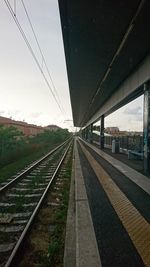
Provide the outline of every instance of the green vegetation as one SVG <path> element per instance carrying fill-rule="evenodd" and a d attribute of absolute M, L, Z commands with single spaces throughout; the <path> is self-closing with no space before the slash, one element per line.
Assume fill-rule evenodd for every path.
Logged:
<path fill-rule="evenodd" d="M 70 147 L 68 154 L 65 159 L 65 172 L 64 169 L 64 165 L 62 165 L 62 173 L 61 169 L 56 180 L 54 180 L 52 186 L 49 191 L 45 200 L 37 216 L 28 239 L 24 245 L 23 258 L 21 262 L 18 261 L 20 267 L 32 266 L 49 267 L 49 266 L 56 267 L 63 267 L 64 247 L 65 243 L 65 239 L 66 223 L 68 206 L 70 186 L 70 182 L 72 166 L 72 147 Z M 53 203 L 57 203 L 59 205 L 50 205 Z"/>
<path fill-rule="evenodd" d="M 26 166 L 30 163 L 37 159 L 47 152 L 67 139 L 70 135 L 67 129 L 60 129 L 56 131 L 50 131 L 46 130 L 46 131 L 42 133 L 32 137 L 25 137 L 22 132 L 18 131 L 15 127 L 11 127 L 7 128 L 0 124 L 0 182 L 5 180 Z"/>
<path fill-rule="evenodd" d="M 66 225 L 67 215 L 70 187 L 70 181 L 72 165 L 72 158 L 70 158 L 68 163 L 67 165 L 67 169 L 64 175 L 65 179 L 63 187 L 61 191 L 62 195 L 62 205 L 56 209 L 53 220 L 53 224 L 55 225 L 54 231 L 50 234 L 49 239 L 50 237 L 50 242 L 48 250 L 48 261 L 51 265 L 52 266 L 57 266 L 62 267 L 63 265 L 64 248 L 65 236 L 65 231 Z M 46 266 L 48 266 L 43 264 L 44 267 Z"/>
<path fill-rule="evenodd" d="M 14 161 L 19 155 L 22 149 L 23 151 L 26 143 L 24 138 L 22 132 L 18 131 L 15 127 L 11 127 L 7 128 L 2 125 L 0 125 L 0 168 L 13 160 Z"/>

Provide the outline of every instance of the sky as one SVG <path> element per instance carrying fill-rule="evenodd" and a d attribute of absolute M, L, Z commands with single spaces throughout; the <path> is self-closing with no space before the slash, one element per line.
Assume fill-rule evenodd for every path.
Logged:
<path fill-rule="evenodd" d="M 143 95 L 133 101 L 124 106 L 111 114 L 105 118 L 105 127 L 117 126 L 120 130 L 135 131 L 143 131 Z"/>
<path fill-rule="evenodd" d="M 64 112 L 61 112 L 50 91 L 44 80 L 42 75 L 28 49 L 13 19 L 10 14 L 4 0 L 0 1 L 0 36 L 1 40 L 0 45 L 0 113 L 1 116 L 11 117 L 17 120 L 21 120 L 43 126 L 51 124 L 56 124 L 65 127 L 70 127 L 72 124 L 72 115 L 66 70 L 64 53 L 59 15 L 57 0 L 34 0 L 30 1 L 24 0 L 25 5 L 31 20 L 45 59 L 59 97 L 59 104 Z M 42 57 L 39 51 L 26 16 L 21 1 L 19 0 L 16 3 L 16 16 L 26 35 L 50 84 L 51 82 L 42 61 Z M 9 1 L 14 11 L 14 0 Z"/>
<path fill-rule="evenodd" d="M 61 112 L 50 91 L 44 80 L 42 75 L 28 49 L 6 5 L 4 0 L 0 1 L 0 36 L 1 40 L 0 45 L 0 116 L 9 117 L 16 120 L 21 120 L 38 125 L 45 126 L 51 124 L 55 124 L 73 131 L 72 115 L 69 92 L 65 61 L 59 13 L 57 0 L 24 0 L 25 5 L 31 20 L 49 70 L 59 97 L 59 104 L 64 112 Z M 105 121 L 105 126 L 118 126 L 122 130 L 133 130 L 142 131 L 143 97 L 140 98 L 107 117 Z M 43 61 L 26 16 L 21 0 L 9 0 L 11 6 L 18 20 L 26 35 L 42 69 L 51 86 L 52 85 L 45 67 Z M 16 2 L 16 8 L 14 5 Z"/>

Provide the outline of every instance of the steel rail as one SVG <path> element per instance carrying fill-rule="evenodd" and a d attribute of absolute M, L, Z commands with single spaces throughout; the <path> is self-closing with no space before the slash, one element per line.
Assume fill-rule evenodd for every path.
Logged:
<path fill-rule="evenodd" d="M 38 212 L 44 199 L 45 199 L 46 195 L 56 176 L 65 158 L 70 147 L 72 143 L 72 141 L 71 140 L 61 159 L 53 175 L 44 192 L 39 201 L 30 218 L 22 233 L 15 246 L 8 260 L 5 265 L 5 267 L 15 266 L 15 260 L 16 262 L 17 253 L 19 250 L 25 238 L 31 227 L 36 215 L 37 215 Z"/>
<path fill-rule="evenodd" d="M 70 140 L 67 140 L 52 150 L 44 156 L 32 164 L 28 169 L 24 171 L 20 174 L 18 175 L 12 180 L 2 187 L 0 188 L 0 192 L 1 194 L 5 192 L 9 187 L 20 179 L 24 177 L 26 175 L 31 171 L 43 161 L 51 155 L 58 149 L 67 143 Z"/>

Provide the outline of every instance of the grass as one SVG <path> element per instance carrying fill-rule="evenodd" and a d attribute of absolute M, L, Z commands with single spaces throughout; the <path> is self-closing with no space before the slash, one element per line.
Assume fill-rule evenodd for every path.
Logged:
<path fill-rule="evenodd" d="M 66 163 L 65 167 L 66 171 L 65 172 L 61 178 L 63 182 L 60 187 L 56 193 L 56 197 L 54 193 L 53 195 L 55 184 L 55 180 L 53 185 L 48 194 L 43 204 L 43 206 L 38 215 L 33 228 L 25 246 L 25 251 L 23 252 L 24 256 L 23 260 L 19 264 L 20 267 L 27 267 L 25 266 L 34 267 L 38 266 L 41 267 L 50 267 L 48 266 L 57 267 L 63 267 L 64 248 L 65 242 L 65 234 L 67 215 L 70 187 L 70 181 L 72 165 L 72 152 L 70 152 L 70 156 L 65 159 Z M 49 205 L 46 203 L 53 203 L 57 202 L 61 204 L 57 206 Z M 62 195 L 59 200 L 59 201 L 55 199 L 58 198 L 58 193 L 61 193 Z"/>
<path fill-rule="evenodd" d="M 58 145 L 58 143 L 56 144 L 54 144 L 50 147 L 44 150 L 36 152 L 34 152 L 31 154 L 22 158 L 15 162 L 11 163 L 0 169 L 0 182 L 4 182 L 11 177 L 24 168 L 44 155 L 49 151 L 53 149 L 54 147 Z"/>
<path fill-rule="evenodd" d="M 63 266 L 64 245 L 65 237 L 65 231 L 67 216 L 68 204 L 69 200 L 69 196 L 70 180 L 71 174 L 72 160 L 70 159 L 67 165 L 67 169 L 64 175 L 65 179 L 66 178 L 61 194 L 62 192 L 62 205 L 56 211 L 54 217 L 53 222 L 55 225 L 54 231 L 51 234 L 50 238 L 50 242 L 48 250 L 48 260 L 53 267 L 58 266 Z"/>

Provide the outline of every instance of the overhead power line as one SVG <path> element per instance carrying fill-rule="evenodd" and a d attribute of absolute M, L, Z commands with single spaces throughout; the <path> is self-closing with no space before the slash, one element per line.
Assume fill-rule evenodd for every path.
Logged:
<path fill-rule="evenodd" d="M 57 90 L 51 75 L 48 67 L 44 56 L 40 45 L 36 34 L 35 31 L 35 30 L 31 21 L 29 14 L 25 5 L 24 0 L 19 0 L 21 1 L 26 15 L 30 26 L 36 42 L 40 52 L 42 59 L 42 68 L 43 66 L 43 62 L 45 66 L 50 79 L 54 90 L 59 102 L 61 103 L 60 99 L 59 98 L 59 94 L 58 96 Z M 63 107 L 62 105 L 63 112 L 65 113 Z"/>
<path fill-rule="evenodd" d="M 48 80 L 43 71 L 42 67 L 41 67 L 39 62 L 33 50 L 31 44 L 30 46 L 30 42 L 29 42 L 27 37 L 16 16 L 16 14 L 13 10 L 11 6 L 9 1 L 8 0 L 4 0 L 5 3 L 8 9 L 20 32 L 23 39 L 24 39 L 25 43 L 29 50 L 31 54 L 34 59 L 34 60 L 40 71 L 48 87 L 56 102 L 62 114 L 64 115 L 64 112 L 59 103 L 52 89 Z M 42 57 L 43 61 L 44 63 L 44 57 Z M 42 51 L 41 52 L 42 54 Z"/>

